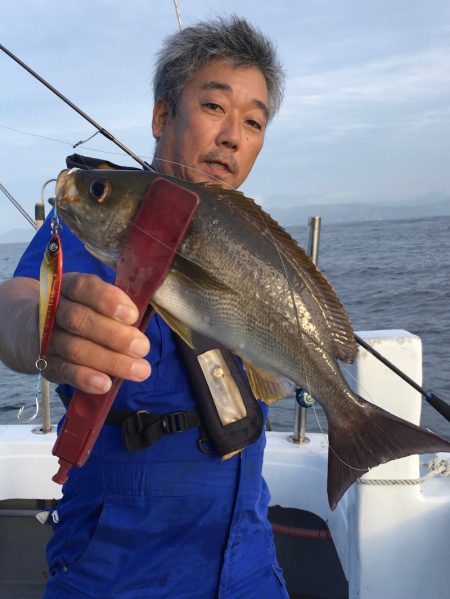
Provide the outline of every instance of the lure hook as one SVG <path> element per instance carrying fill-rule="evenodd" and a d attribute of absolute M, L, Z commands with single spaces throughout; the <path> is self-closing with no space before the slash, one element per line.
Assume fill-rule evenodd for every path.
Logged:
<path fill-rule="evenodd" d="M 19 410 L 17 416 L 18 420 L 23 423 L 28 423 L 34 421 L 37 417 L 39 413 L 39 404 L 38 397 L 36 394 L 35 399 L 35 404 L 34 413 L 28 418 L 24 418 L 22 415 L 27 406 L 23 405 L 22 406 Z"/>

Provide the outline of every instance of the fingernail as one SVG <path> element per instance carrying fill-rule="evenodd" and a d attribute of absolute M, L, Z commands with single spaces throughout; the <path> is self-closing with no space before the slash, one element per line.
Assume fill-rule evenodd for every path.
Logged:
<path fill-rule="evenodd" d="M 111 388 L 112 382 L 110 378 L 99 376 L 94 376 L 89 379 L 89 381 L 90 385 L 99 392 L 102 393 L 106 393 Z"/>
<path fill-rule="evenodd" d="M 138 357 L 142 357 L 146 355 L 149 351 L 150 347 L 149 346 L 149 341 L 145 338 L 139 337 L 132 340 L 129 347 L 129 352 L 134 355 Z"/>
<path fill-rule="evenodd" d="M 138 317 L 138 313 L 136 309 L 127 305 L 119 304 L 116 308 L 114 315 L 117 319 L 127 324 L 134 324 Z"/>
<path fill-rule="evenodd" d="M 149 363 L 145 361 L 141 360 L 133 363 L 131 367 L 131 373 L 134 378 L 142 380 L 146 379 L 149 375 Z"/>

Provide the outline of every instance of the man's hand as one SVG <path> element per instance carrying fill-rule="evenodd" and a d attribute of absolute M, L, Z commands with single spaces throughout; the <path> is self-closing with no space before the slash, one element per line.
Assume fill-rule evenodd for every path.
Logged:
<path fill-rule="evenodd" d="M 150 363 L 142 358 L 149 352 L 150 346 L 147 337 L 132 325 L 137 321 L 138 311 L 135 305 L 122 290 L 104 282 L 97 276 L 69 273 L 63 276 L 60 301 L 56 317 L 56 323 L 47 352 L 48 366 L 44 375 L 51 381 L 68 383 L 81 390 L 92 393 L 103 393 L 110 389 L 112 377 L 135 381 L 142 381 L 150 375 Z"/>
<path fill-rule="evenodd" d="M 151 371 L 149 362 L 144 359 L 150 348 L 148 338 L 133 325 L 138 317 L 138 310 L 129 297 L 120 289 L 103 281 L 95 275 L 68 273 L 63 276 L 59 304 L 52 336 L 46 354 L 48 365 L 43 375 L 49 380 L 58 383 L 68 383 L 80 390 L 95 394 L 105 393 L 111 386 L 111 377 L 136 381 L 146 380 Z M 9 281 L 2 285 L 0 296 L 12 309 L 14 302 L 17 308 L 16 314 L 2 329 L 0 337 L 6 351 L 2 351 L 2 359 L 9 367 L 22 372 L 36 372 L 33 366 L 39 352 L 37 312 L 39 287 L 37 282 L 31 279 L 20 278 Z M 8 352 L 5 345 L 24 342 L 25 336 L 21 329 L 28 324 L 28 344 L 19 351 L 17 347 Z"/>

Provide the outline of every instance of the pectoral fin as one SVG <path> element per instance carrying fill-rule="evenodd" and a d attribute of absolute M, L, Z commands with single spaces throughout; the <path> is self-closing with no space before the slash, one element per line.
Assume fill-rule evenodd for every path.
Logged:
<path fill-rule="evenodd" d="M 187 326 L 182 323 L 163 308 L 153 302 L 151 304 L 154 309 L 163 319 L 172 330 L 192 349 L 194 348 L 194 345 L 192 337 L 192 332 Z"/>
<path fill-rule="evenodd" d="M 296 386 L 293 382 L 286 378 L 274 373 L 253 365 L 244 361 L 244 366 L 247 373 L 250 385 L 255 396 L 270 405 L 294 392 Z M 168 325 L 191 349 L 195 348 L 192 331 L 185 325 L 163 308 L 152 301 L 152 306 Z"/>

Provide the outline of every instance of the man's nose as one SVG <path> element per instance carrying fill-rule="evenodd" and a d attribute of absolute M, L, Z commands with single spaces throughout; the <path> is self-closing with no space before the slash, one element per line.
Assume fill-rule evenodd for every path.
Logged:
<path fill-rule="evenodd" d="M 217 142 L 220 146 L 224 145 L 226 147 L 230 149 L 236 150 L 239 148 L 241 140 L 241 133 L 242 135 L 239 119 L 229 115 L 226 119 L 222 121 L 221 128 L 218 134 L 217 138 Z"/>

